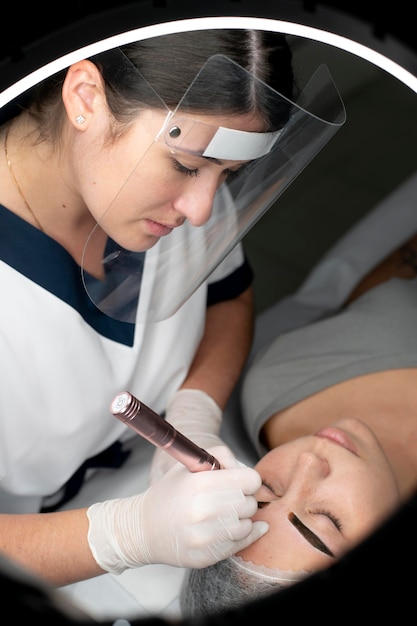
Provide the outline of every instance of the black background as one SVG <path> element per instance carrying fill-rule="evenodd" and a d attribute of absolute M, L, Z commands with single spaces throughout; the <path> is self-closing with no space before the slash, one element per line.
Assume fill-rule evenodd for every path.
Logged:
<path fill-rule="evenodd" d="M 364 25 L 369 46 L 379 50 L 391 37 L 412 52 L 417 51 L 417 34 L 414 28 L 413 2 L 396 1 L 392 4 L 365 1 L 299 2 L 292 0 L 221 0 L 192 1 L 164 0 L 127 2 L 90 0 L 46 5 L 33 2 L 3 6 L 2 31 L 0 41 L 0 90 L 47 62 L 82 46 L 127 30 L 166 21 L 211 16 L 250 16 L 282 19 L 319 27 L 322 12 L 327 15 L 323 28 L 341 34 L 352 18 L 358 22 L 358 35 L 351 31 L 351 38 L 362 38 Z M 417 494 L 380 529 L 332 567 L 268 598 L 251 603 L 239 610 L 232 610 L 219 616 L 178 622 L 181 626 L 253 624 L 289 619 L 298 625 L 301 619 L 310 622 L 334 623 L 350 620 L 360 624 L 381 619 L 409 620 L 415 622 L 417 613 L 416 600 L 415 566 L 417 553 Z M 98 623 L 87 618 L 77 617 L 65 606 L 58 604 L 54 592 L 16 572 L 7 562 L 0 564 L 0 579 L 4 619 L 30 624 L 35 620 L 44 625 L 83 625 Z M 136 626 L 170 626 L 163 619 L 152 617 L 131 621 Z M 327 10 L 333 12 L 334 20 L 329 26 Z"/>

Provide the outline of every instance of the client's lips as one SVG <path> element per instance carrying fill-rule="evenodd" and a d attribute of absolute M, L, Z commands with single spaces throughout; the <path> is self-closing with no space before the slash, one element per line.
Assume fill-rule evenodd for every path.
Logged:
<path fill-rule="evenodd" d="M 358 456 L 357 450 L 350 438 L 345 431 L 339 429 L 334 427 L 325 427 L 317 432 L 314 436 L 327 439 L 341 446 L 354 454 Z"/>

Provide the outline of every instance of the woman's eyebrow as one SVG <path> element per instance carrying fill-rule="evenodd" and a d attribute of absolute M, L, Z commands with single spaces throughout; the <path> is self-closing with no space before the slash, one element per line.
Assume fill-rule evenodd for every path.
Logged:
<path fill-rule="evenodd" d="M 303 523 L 293 512 L 290 512 L 288 516 L 289 521 L 304 538 L 314 547 L 321 551 L 325 554 L 329 556 L 334 557 L 333 553 L 324 543 L 321 539 L 306 526 Z"/>
<path fill-rule="evenodd" d="M 214 157 L 211 157 L 202 155 L 204 159 L 215 163 L 222 166 L 224 165 L 224 161 Z"/>

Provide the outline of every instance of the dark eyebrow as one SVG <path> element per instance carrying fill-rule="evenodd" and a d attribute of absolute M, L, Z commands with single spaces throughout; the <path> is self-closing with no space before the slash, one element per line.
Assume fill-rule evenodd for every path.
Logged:
<path fill-rule="evenodd" d="M 225 165 L 224 164 L 224 160 L 219 159 L 215 157 L 202 156 L 202 158 L 215 163 L 221 166 Z M 254 161 L 254 159 L 251 160 L 242 162 L 239 169 L 240 169 L 245 166 L 246 166 Z M 230 159 L 228 160 L 232 160 L 234 159 Z"/>
<path fill-rule="evenodd" d="M 289 521 L 308 542 L 314 547 L 321 551 L 325 554 L 329 556 L 334 557 L 333 553 L 323 542 L 320 538 L 307 527 L 303 523 L 293 512 L 290 512 L 288 516 Z"/>
<path fill-rule="evenodd" d="M 217 158 L 213 157 L 203 156 L 203 158 L 207 160 L 215 163 L 222 166 L 224 165 L 224 162 L 221 160 Z"/>

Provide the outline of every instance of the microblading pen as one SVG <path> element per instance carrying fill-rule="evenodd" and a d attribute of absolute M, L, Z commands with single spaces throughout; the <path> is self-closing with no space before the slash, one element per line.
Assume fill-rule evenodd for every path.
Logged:
<path fill-rule="evenodd" d="M 222 467 L 217 459 L 182 434 L 163 418 L 128 392 L 124 391 L 116 396 L 111 403 L 110 410 L 112 414 L 155 446 L 164 450 L 182 464 L 191 472 L 218 470 Z"/>

